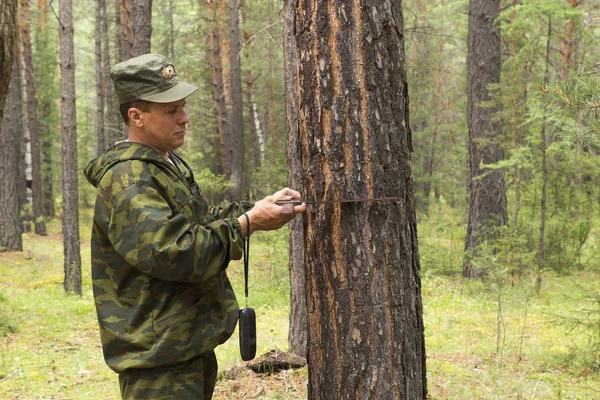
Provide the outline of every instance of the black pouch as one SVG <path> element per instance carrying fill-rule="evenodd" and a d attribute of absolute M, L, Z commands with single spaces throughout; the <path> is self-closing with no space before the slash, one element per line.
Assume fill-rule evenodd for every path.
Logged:
<path fill-rule="evenodd" d="M 257 341 L 256 334 L 256 316 L 254 308 L 248 308 L 248 284 L 249 262 L 250 225 L 249 217 L 245 212 L 244 214 L 247 224 L 246 238 L 244 244 L 244 269 L 245 287 L 246 307 L 239 310 L 239 343 L 241 356 L 243 361 L 249 361 L 255 358 L 256 351 L 256 345 Z"/>
<path fill-rule="evenodd" d="M 254 309 L 250 308 L 242 308 L 239 312 L 239 340 L 241 357 L 243 361 L 249 361 L 255 358 L 256 352 L 256 318 Z"/>

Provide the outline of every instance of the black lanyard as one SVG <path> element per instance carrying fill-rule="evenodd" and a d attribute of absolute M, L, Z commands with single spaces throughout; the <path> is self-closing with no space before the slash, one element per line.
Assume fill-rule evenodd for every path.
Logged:
<path fill-rule="evenodd" d="M 200 194 L 199 187 L 195 181 L 194 175 L 192 170 L 183 158 L 172 152 L 169 153 L 173 160 L 173 164 L 185 179 L 187 182 L 191 192 L 195 196 Z M 179 162 L 186 168 L 189 174 L 189 177 L 184 174 L 179 167 Z"/>
<path fill-rule="evenodd" d="M 246 307 L 248 307 L 248 285 L 249 265 L 249 261 L 250 239 L 250 221 L 247 213 L 243 213 L 246 219 L 246 237 L 244 243 L 244 269 L 245 289 Z"/>
<path fill-rule="evenodd" d="M 248 299 L 248 269 L 249 253 L 250 231 L 250 221 L 248 215 L 244 213 L 247 225 L 246 228 L 246 237 L 244 243 L 244 264 L 245 286 L 246 308 L 240 309 L 239 314 L 239 335 L 240 349 L 242 360 L 247 361 L 251 360 L 255 357 L 256 351 L 256 344 L 257 340 L 256 335 L 256 317 L 254 309 L 247 307 Z"/>

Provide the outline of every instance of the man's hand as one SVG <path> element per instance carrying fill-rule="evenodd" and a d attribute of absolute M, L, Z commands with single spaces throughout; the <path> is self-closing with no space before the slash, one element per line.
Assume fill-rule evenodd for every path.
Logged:
<path fill-rule="evenodd" d="M 275 204 L 280 200 L 301 199 L 300 193 L 289 188 L 285 188 L 255 203 L 255 205 L 247 214 L 250 220 L 250 233 L 259 230 L 275 230 L 280 228 L 294 218 L 298 214 L 306 211 L 306 204 L 302 204 L 298 206 L 294 206 L 291 214 L 282 214 L 282 206 Z M 243 215 L 237 218 L 242 228 L 243 236 L 246 237 L 247 225 L 246 219 Z"/>

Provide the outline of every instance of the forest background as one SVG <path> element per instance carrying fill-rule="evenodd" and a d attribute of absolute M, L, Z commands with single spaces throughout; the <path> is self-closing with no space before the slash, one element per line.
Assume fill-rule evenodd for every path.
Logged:
<path fill-rule="evenodd" d="M 486 280 L 463 280 L 464 249 L 468 212 L 467 41 L 468 1 L 464 0 L 403 1 L 413 150 L 412 162 L 418 220 L 430 392 L 434 398 L 591 398 L 599 397 L 600 296 L 599 189 L 600 174 L 598 125 L 600 54 L 600 3 L 596 1 L 552 0 L 503 1 L 499 19 L 502 59 L 500 84 L 489 87 L 502 133 L 497 139 L 505 158 L 487 168 L 504 172 L 509 219 L 483 247 L 474 262 L 485 271 Z M 115 377 L 101 364 L 89 283 L 89 231 L 95 191 L 78 173 L 83 276 L 82 298 L 65 297 L 56 285 L 62 274 L 60 227 L 63 199 L 62 187 L 58 4 L 42 0 L 35 2 L 20 1 L 19 25 L 31 34 L 20 36 L 23 54 L 31 46 L 32 76 L 21 63 L 23 148 L 31 147 L 25 104 L 36 97 L 42 198 L 42 218 L 33 216 L 33 204 L 21 212 L 30 231 L 23 235 L 24 252 L 3 254 L 0 259 L 0 340 L 3 348 L 0 364 L 0 393 L 10 398 L 95 398 L 99 394 L 115 393 Z M 182 153 L 194 169 L 199 184 L 209 199 L 217 203 L 232 195 L 227 162 L 221 148 L 222 121 L 233 111 L 229 77 L 229 7 L 226 1 L 153 0 L 151 51 L 170 56 L 182 78 L 202 88 L 188 100 L 189 132 Z M 242 198 L 260 199 L 287 184 L 282 1 L 256 0 L 241 3 L 239 13 L 244 143 Z M 77 172 L 114 140 L 125 136 L 111 100 L 99 100 L 98 93 L 108 96 L 103 55 L 108 48 L 112 65 L 123 48 L 123 32 L 115 22 L 118 2 L 73 3 L 75 55 Z M 289 301 L 286 231 L 259 236 L 257 276 L 265 279 L 256 300 L 273 337 L 267 339 L 263 352 L 277 346 L 285 350 Z M 224 377 L 217 390 L 224 398 L 243 397 L 302 398 L 305 375 L 291 373 L 264 381 L 245 375 L 229 381 Z M 223 369 L 238 363 L 234 339 L 219 354 Z M 224 78 L 220 95 L 214 72 L 220 68 Z M 24 90 L 34 80 L 35 92 Z M 233 272 L 239 292 L 239 273 Z M 544 192 L 546 213 L 541 213 Z"/>

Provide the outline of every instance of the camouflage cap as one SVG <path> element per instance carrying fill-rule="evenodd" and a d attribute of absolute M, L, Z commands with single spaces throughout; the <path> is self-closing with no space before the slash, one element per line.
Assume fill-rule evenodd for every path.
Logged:
<path fill-rule="evenodd" d="M 158 103 L 168 103 L 181 100 L 196 91 L 198 87 L 180 81 L 173 65 L 166 57 L 156 54 L 145 54 L 122 62 L 113 66 L 110 71 L 111 78 L 120 104 L 124 104 L 139 100 L 145 100 Z"/>

